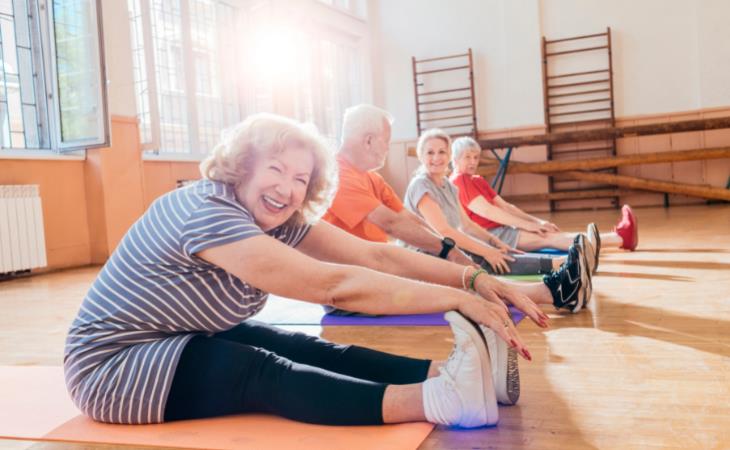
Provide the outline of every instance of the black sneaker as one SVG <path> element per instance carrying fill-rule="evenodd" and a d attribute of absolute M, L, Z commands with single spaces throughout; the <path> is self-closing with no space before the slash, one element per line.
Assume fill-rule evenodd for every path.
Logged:
<path fill-rule="evenodd" d="M 590 282 L 583 259 L 576 245 L 572 245 L 569 249 L 567 260 L 557 271 L 543 276 L 543 281 L 550 291 L 553 298 L 553 304 L 557 309 L 564 308 L 576 313 L 582 309 L 586 302 L 586 294 L 587 288 Z"/>

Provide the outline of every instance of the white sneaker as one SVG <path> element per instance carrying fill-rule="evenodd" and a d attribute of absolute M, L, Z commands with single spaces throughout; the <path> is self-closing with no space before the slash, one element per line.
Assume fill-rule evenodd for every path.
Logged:
<path fill-rule="evenodd" d="M 491 374 L 498 402 L 505 405 L 514 405 L 518 401 L 520 394 L 520 382 L 518 360 L 516 350 L 512 348 L 508 347 L 507 343 L 497 335 L 494 331 L 487 327 L 479 324 L 479 328 L 483 335 L 487 345 L 490 358 L 492 372 Z"/>
<path fill-rule="evenodd" d="M 424 409 L 428 420 L 433 423 L 469 428 L 496 424 L 498 420 L 498 411 L 495 391 L 491 376 L 492 372 L 488 350 L 483 336 L 478 327 L 456 311 L 449 311 L 445 315 L 454 335 L 454 347 L 445 365 L 440 368 L 440 376 L 424 381 Z"/>

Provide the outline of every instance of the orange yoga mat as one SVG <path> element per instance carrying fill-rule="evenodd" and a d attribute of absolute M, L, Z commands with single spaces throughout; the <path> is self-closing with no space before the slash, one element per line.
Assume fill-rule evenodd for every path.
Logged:
<path fill-rule="evenodd" d="M 238 449 L 242 448 L 263 449 L 291 448 L 302 449 L 416 449 L 434 427 L 430 423 L 419 423 L 377 426 L 343 427 L 311 425 L 265 415 L 244 415 L 150 425 L 117 425 L 97 423 L 80 414 L 68 397 L 61 367 L 0 366 L 0 438 L 132 445 L 174 447 L 200 449 Z"/>

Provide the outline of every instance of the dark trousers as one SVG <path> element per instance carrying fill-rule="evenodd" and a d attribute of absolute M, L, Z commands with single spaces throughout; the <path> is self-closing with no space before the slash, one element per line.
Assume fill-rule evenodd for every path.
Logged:
<path fill-rule="evenodd" d="M 552 272 L 552 257 L 538 254 L 528 253 L 526 254 L 509 254 L 516 260 L 508 263 L 510 270 L 510 275 L 521 275 L 548 274 Z M 482 257 L 473 253 L 465 252 L 473 261 L 479 265 L 490 274 L 495 274 L 494 270 L 488 262 Z"/>
<path fill-rule="evenodd" d="M 197 336 L 190 340 L 183 351 L 173 379 L 165 410 L 165 421 L 209 417 L 250 412 L 268 413 L 304 422 L 333 425 L 366 425 L 382 423 L 382 399 L 387 385 L 419 383 L 426 379 L 430 361 L 397 356 L 360 347 L 334 344 L 302 333 L 290 332 L 255 321 L 247 321 L 231 329 L 209 337 Z"/>

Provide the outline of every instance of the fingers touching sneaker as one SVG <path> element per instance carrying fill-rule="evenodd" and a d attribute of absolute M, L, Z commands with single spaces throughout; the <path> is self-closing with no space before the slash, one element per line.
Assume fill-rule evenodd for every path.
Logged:
<path fill-rule="evenodd" d="M 482 301 L 474 297 L 474 301 L 467 301 L 462 303 L 459 308 L 459 312 L 470 319 L 491 329 L 501 338 L 528 360 L 531 358 L 517 331 L 515 326 L 511 319 L 509 313 L 502 308 L 490 302 Z"/>
<path fill-rule="evenodd" d="M 500 286 L 496 287 L 497 293 L 506 303 L 512 305 L 525 314 L 534 322 L 545 329 L 549 320 L 548 316 L 525 294 L 514 289 L 503 283 Z"/>

